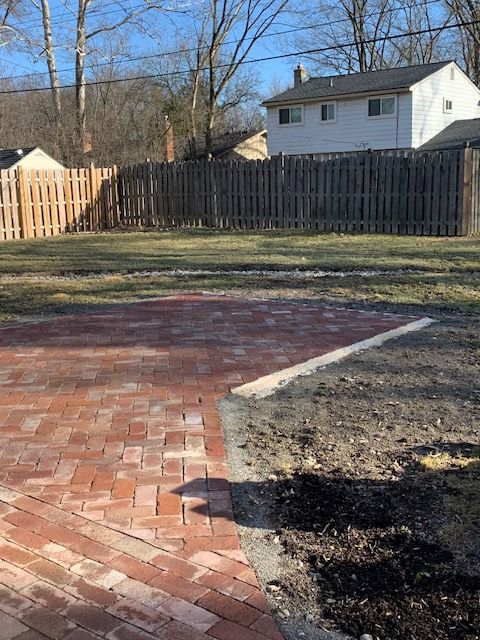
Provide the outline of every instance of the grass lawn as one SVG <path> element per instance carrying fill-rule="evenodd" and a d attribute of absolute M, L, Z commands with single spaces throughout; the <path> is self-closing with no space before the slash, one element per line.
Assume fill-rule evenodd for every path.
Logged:
<path fill-rule="evenodd" d="M 88 306 L 125 301 L 189 290 L 209 290 L 281 297 L 314 297 L 326 300 L 421 305 L 424 312 L 444 309 L 477 313 L 480 309 L 480 238 L 428 238 L 374 235 L 354 235 L 295 231 L 255 232 L 192 230 L 72 235 L 52 238 L 0 243 L 0 323 L 21 318 L 75 310 Z M 360 269 L 390 271 L 395 273 L 370 277 L 346 275 L 321 278 L 291 278 L 283 276 L 193 275 L 178 277 L 166 274 L 142 277 L 129 277 L 133 272 L 181 269 L 236 270 L 241 269 L 308 270 L 313 268 L 336 271 Z M 76 279 L 44 279 L 50 276 L 82 275 Z M 99 273 L 108 275 L 100 278 Z"/>
<path fill-rule="evenodd" d="M 465 271 L 478 270 L 480 265 L 480 238 L 434 238 L 370 235 L 353 235 L 290 230 L 286 231 L 229 231 L 188 229 L 168 232 L 144 232 L 97 234 L 80 234 L 22 241 L 0 243 L 0 274 L 55 274 L 97 272 L 117 272 L 126 273 L 138 270 L 191 269 L 236 269 L 240 268 L 305 269 L 316 268 L 332 270 L 353 269 L 419 269 L 431 271 Z"/>

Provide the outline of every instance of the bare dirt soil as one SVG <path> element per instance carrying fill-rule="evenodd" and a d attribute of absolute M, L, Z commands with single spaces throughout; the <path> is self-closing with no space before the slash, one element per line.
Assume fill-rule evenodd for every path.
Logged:
<path fill-rule="evenodd" d="M 243 531 L 255 526 L 255 512 L 261 508 L 266 512 L 265 538 L 282 556 L 277 579 L 265 585 L 274 611 L 281 623 L 294 613 L 318 629 L 333 629 L 357 638 L 368 633 L 376 640 L 478 640 L 480 636 L 480 323 L 473 318 L 444 318 L 427 329 L 357 355 L 288 385 L 269 398 L 243 401 L 236 419 L 236 445 L 256 481 L 233 484 L 235 513 Z M 296 637 L 321 637 L 303 632 Z M 230 458 L 236 459 L 235 448 L 230 450 Z"/>

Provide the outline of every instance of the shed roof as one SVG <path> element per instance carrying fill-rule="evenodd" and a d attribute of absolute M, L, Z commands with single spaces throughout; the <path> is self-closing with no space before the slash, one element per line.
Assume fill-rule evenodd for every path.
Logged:
<path fill-rule="evenodd" d="M 214 137 L 212 147 L 211 154 L 213 158 L 219 158 L 234 150 L 239 145 L 260 134 L 266 134 L 266 129 L 261 128 L 259 129 L 231 131 L 225 133 Z M 198 151 L 197 158 L 205 157 L 204 143 L 200 143 L 198 146 Z"/>
<path fill-rule="evenodd" d="M 33 151 L 37 147 L 27 147 L 29 148 L 6 149 L 0 149 L 0 169 L 9 169 L 27 155 Z"/>
<path fill-rule="evenodd" d="M 261 129 L 238 131 L 230 132 L 222 136 L 215 137 L 212 155 L 214 158 L 218 158 L 235 149 L 240 144 L 259 134 L 265 133 L 266 129 Z"/>

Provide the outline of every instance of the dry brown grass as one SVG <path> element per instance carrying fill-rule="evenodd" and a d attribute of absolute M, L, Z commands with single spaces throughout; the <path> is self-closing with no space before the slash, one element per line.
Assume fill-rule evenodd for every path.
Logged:
<path fill-rule="evenodd" d="M 426 472 L 439 474 L 445 485 L 444 507 L 448 522 L 440 531 L 440 536 L 444 543 L 454 552 L 460 551 L 467 555 L 478 538 L 480 531 L 480 448 L 476 447 L 467 453 L 457 452 L 453 454 L 445 452 L 425 456 L 420 462 L 421 466 Z"/>

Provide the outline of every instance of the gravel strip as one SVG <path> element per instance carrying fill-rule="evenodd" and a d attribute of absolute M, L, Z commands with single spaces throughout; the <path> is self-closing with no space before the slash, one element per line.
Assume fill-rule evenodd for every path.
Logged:
<path fill-rule="evenodd" d="M 0 280 L 12 280 L 53 281 L 72 281 L 95 278 L 104 279 L 114 277 L 137 278 L 160 277 L 209 276 L 224 275 L 249 277 L 254 276 L 273 276 L 303 279 L 304 278 L 316 278 L 337 277 L 341 278 L 352 277 L 374 277 L 382 275 L 389 276 L 420 273 L 423 271 L 410 269 L 388 270 L 384 271 L 376 270 L 331 271 L 321 270 L 200 270 L 191 270 L 174 269 L 170 270 L 136 271 L 128 273 L 120 272 L 97 272 L 75 273 L 60 275 L 0 274 Z"/>

